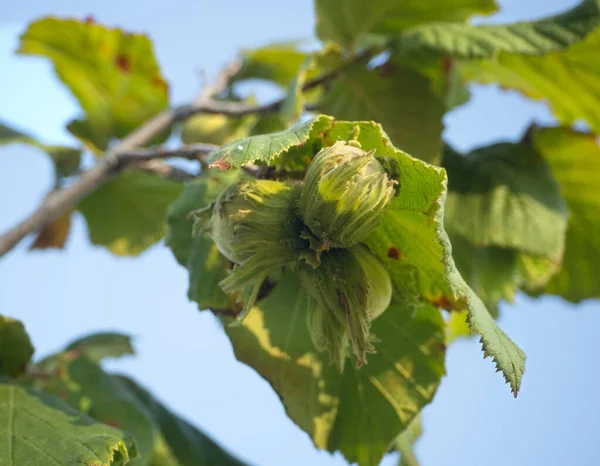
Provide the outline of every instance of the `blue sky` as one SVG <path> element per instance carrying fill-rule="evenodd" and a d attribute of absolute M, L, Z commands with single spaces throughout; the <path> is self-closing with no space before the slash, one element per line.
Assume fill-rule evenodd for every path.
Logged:
<path fill-rule="evenodd" d="M 116 258 L 88 243 L 84 221 L 77 217 L 66 251 L 28 253 L 25 244 L 0 261 L 0 312 L 23 320 L 35 343 L 38 356 L 58 349 L 73 338 L 98 329 L 126 331 L 136 336 L 137 357 L 110 363 L 110 367 L 132 374 L 169 405 L 242 458 L 256 465 L 345 465 L 341 456 L 315 450 L 309 438 L 286 417 L 280 402 L 268 384 L 251 369 L 235 361 L 229 342 L 211 313 L 200 313 L 186 298 L 186 274 L 163 245 L 157 245 L 138 258 Z M 527 369 L 519 398 L 515 400 L 490 361 L 483 358 L 476 340 L 458 342 L 449 348 L 446 376 L 434 401 L 424 412 L 424 435 L 416 447 L 423 466 L 533 466 L 596 465 L 600 424 L 600 405 L 597 351 L 592 345 L 600 327 L 600 304 L 595 300 L 574 306 L 552 298 L 533 300 L 521 295 L 514 306 L 503 306 L 500 326 L 528 352 Z M 96 2 L 27 0 L 13 3 L 0 17 L 0 118 L 55 144 L 70 141 L 63 124 L 78 113 L 77 106 L 42 59 L 13 56 L 18 35 L 29 21 L 46 14 L 83 17 L 91 14 L 101 23 L 151 34 L 160 64 L 171 85 L 174 103 L 186 102 L 199 91 L 201 70 L 212 76 L 240 48 L 258 46 L 272 41 L 311 37 L 314 25 L 312 2 L 252 1 L 233 0 L 217 2 L 182 0 L 161 1 Z M 489 87 L 474 87 L 474 100 L 447 116 L 445 137 L 461 150 L 503 139 L 518 139 L 529 121 L 553 122 L 544 104 L 523 101 L 519 96 Z M 33 149 L 16 145 L 0 149 L 0 230 L 5 230 L 35 208 L 51 185 L 51 165 L 44 155 Z M 504 11 L 492 21 L 511 21 L 559 12 L 576 2 L 532 0 L 499 1 Z M 384 464 L 396 464 L 394 454 Z"/>

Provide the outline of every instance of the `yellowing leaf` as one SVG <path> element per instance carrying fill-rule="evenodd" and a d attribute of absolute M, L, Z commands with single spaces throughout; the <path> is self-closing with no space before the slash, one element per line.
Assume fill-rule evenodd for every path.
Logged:
<path fill-rule="evenodd" d="M 168 106 L 168 86 L 162 76 L 156 62 L 150 40 L 144 35 L 128 33 L 120 29 L 110 29 L 90 21 L 79 21 L 49 17 L 32 22 L 22 36 L 18 53 L 43 56 L 50 59 L 58 76 L 78 100 L 85 113 L 86 124 L 90 126 L 102 145 L 112 138 L 122 138 L 142 123 Z"/>
<path fill-rule="evenodd" d="M 71 218 L 72 212 L 68 212 L 61 216 L 43 228 L 41 232 L 37 235 L 35 240 L 29 249 L 43 249 L 54 248 L 63 249 L 69 234 L 71 225 Z"/>

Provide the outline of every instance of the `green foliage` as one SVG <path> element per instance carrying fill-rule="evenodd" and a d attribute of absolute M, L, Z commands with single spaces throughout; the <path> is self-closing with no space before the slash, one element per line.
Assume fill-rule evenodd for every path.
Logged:
<path fill-rule="evenodd" d="M 287 87 L 296 76 L 299 70 L 306 59 L 307 55 L 297 49 L 298 42 L 286 42 L 284 43 L 275 43 L 256 49 L 242 50 L 240 54 L 241 56 L 242 68 L 233 76 L 233 82 L 251 79 L 259 79 L 271 81 L 283 87 Z"/>
<path fill-rule="evenodd" d="M 146 390 L 131 379 L 124 377 L 118 377 L 119 381 L 123 382 L 152 416 L 165 444 L 163 448 L 170 450 L 172 460 L 164 466 L 210 466 L 214 465 L 233 466 L 241 466 L 245 464 L 232 456 L 209 438 L 186 421 L 172 413 Z M 153 462 L 152 466 L 163 466 L 162 463 Z M 157 447 L 155 444 L 155 452 Z"/>
<path fill-rule="evenodd" d="M 581 119 L 587 122 L 596 134 L 600 132 L 600 62 L 597 58 L 600 45 L 600 29 L 597 29 L 584 40 L 564 50 L 540 56 L 527 56 L 505 53 L 500 53 L 492 60 L 473 61 L 461 64 L 461 72 L 465 78 L 482 83 L 497 83 L 505 89 L 515 89 L 531 99 L 545 100 L 561 123 L 569 126 Z"/>
<path fill-rule="evenodd" d="M 131 338 L 127 335 L 116 333 L 96 333 L 76 340 L 66 347 L 66 351 L 72 351 L 84 355 L 89 359 L 97 363 L 101 362 L 104 358 L 118 358 L 127 355 L 134 355 L 134 350 L 132 345 Z"/>
<path fill-rule="evenodd" d="M 564 258 L 562 267 L 545 289 L 546 293 L 557 294 L 571 301 L 578 302 L 584 299 L 600 297 L 600 284 L 597 279 L 600 274 L 600 218 L 598 214 L 600 206 L 600 149 L 595 135 L 574 131 L 568 128 L 545 128 L 532 132 L 531 143 L 548 164 L 559 184 L 570 213 L 568 224 Z"/>
<path fill-rule="evenodd" d="M 91 418 L 73 409 L 55 397 L 40 393 L 35 390 L 8 383 L 1 383 L 0 388 L 0 457 L 5 465 L 66 464 L 77 466 L 88 466 L 92 464 L 100 466 L 123 466 L 137 456 L 137 449 L 132 437 L 112 427 L 96 422 Z"/>
<path fill-rule="evenodd" d="M 24 372 L 34 353 L 34 349 L 24 326 L 20 321 L 0 315 L 0 376 L 5 375 L 14 377 Z"/>
<path fill-rule="evenodd" d="M 183 190 L 183 184 L 141 172 L 127 171 L 104 185 L 81 202 L 78 208 L 86 219 L 92 244 L 104 246 L 117 255 L 138 255 L 147 248 L 161 239 L 166 232 L 164 217 L 168 207 Z"/>
<path fill-rule="evenodd" d="M 419 53 L 428 52 L 460 58 L 493 58 L 500 52 L 528 55 L 539 55 L 563 49 L 583 39 L 600 24 L 600 8 L 597 0 L 584 0 L 580 5 L 562 14 L 536 21 L 523 22 L 507 25 L 495 25 L 473 26 L 462 23 L 433 23 L 415 28 L 401 35 L 399 39 L 400 51 L 404 53 Z"/>
<path fill-rule="evenodd" d="M 336 81 L 319 106 L 322 111 L 339 119 L 352 120 L 375 120 L 386 128 L 393 143 L 410 154 L 431 163 L 439 161 L 442 145 L 441 137 L 444 108 L 443 103 L 432 93 L 428 80 L 414 71 L 393 63 L 389 63 L 374 70 L 369 70 L 359 66 L 349 69 L 341 78 Z M 398 101 L 410 108 L 411 112 L 403 112 L 398 107 Z"/>
<path fill-rule="evenodd" d="M 498 8 L 493 0 L 448 0 L 432 1 L 410 0 L 399 2 L 395 0 L 378 0 L 374 2 L 364 2 L 360 0 L 316 0 L 317 25 L 316 30 L 317 36 L 324 41 L 333 41 L 351 49 L 355 47 L 369 35 L 375 34 L 388 35 L 397 35 L 404 30 L 423 23 L 447 21 L 460 22 L 475 14 L 486 14 L 493 13 Z"/>
<path fill-rule="evenodd" d="M 190 212 L 207 207 L 226 187 L 237 179 L 237 173 L 220 173 L 215 170 L 209 170 L 202 178 L 189 185 L 177 200 L 170 206 L 167 217 L 168 229 L 166 243 L 170 248 L 179 264 L 187 268 L 189 272 L 189 280 L 188 295 L 189 299 L 198 303 L 200 309 L 229 309 L 233 302 L 232 298 L 227 296 L 220 288 L 219 282 L 227 276 L 226 271 L 231 265 L 229 261 L 220 254 L 216 246 L 210 238 L 203 234 L 192 237 L 193 219 L 188 216 Z"/>
<path fill-rule="evenodd" d="M 494 0 L 374 0 L 316 0 L 316 32 L 324 47 L 307 53 L 300 42 L 278 43 L 240 52 L 241 69 L 211 98 L 214 105 L 255 104 L 254 98 L 240 97 L 237 83 L 265 79 L 285 92 L 281 100 L 254 110 L 195 115 L 180 124 L 189 107 L 174 112 L 182 144 L 211 143 L 221 147 L 198 156 L 203 170 L 187 184 L 140 170 L 139 164 L 118 165 L 83 199 L 53 221 L 39 226 L 32 248 L 64 247 L 74 211 L 83 213 L 91 241 L 117 255 L 137 255 L 163 238 L 188 275 L 188 298 L 220 317 L 238 360 L 254 368 L 278 393 L 289 417 L 322 449 L 341 452 L 349 462 L 375 466 L 392 447 L 401 452 L 400 466 L 416 466 L 413 444 L 421 436 L 420 411 L 432 401 L 444 373 L 446 345 L 467 334 L 479 336 L 485 356 L 491 356 L 516 397 L 526 363 L 523 351 L 495 324 L 500 301 L 511 301 L 519 289 L 533 295 L 551 293 L 575 302 L 600 296 L 600 145 L 600 2 L 589 0 L 558 16 L 507 25 L 472 25 L 469 17 L 495 12 Z M 130 465 L 140 466 L 243 465 L 209 438 L 169 410 L 133 380 L 105 372 L 101 361 L 134 354 L 130 337 L 116 333 L 95 334 L 74 341 L 61 352 L 32 364 L 33 347 L 21 322 L 0 315 L 0 461 L 10 457 L 11 464 Z M 97 157 L 169 105 L 168 90 L 147 37 L 85 21 L 44 18 L 33 22 L 22 35 L 18 53 L 46 57 L 82 107 L 82 116 L 66 125 L 71 134 Z M 468 82 L 493 83 L 548 103 L 563 127 L 530 129 L 520 142 L 497 143 L 460 155 L 442 141 L 444 113 L 469 99 Z M 24 143 L 48 153 L 55 167 L 55 191 L 80 180 L 81 149 L 48 145 L 0 123 L 0 145 Z M 172 128 L 155 132 L 138 145 L 151 146 L 165 141 Z M 332 153 L 332 166 L 320 171 L 320 154 Z M 164 159 L 163 147 L 153 146 L 143 152 Z M 590 134 L 569 127 L 582 120 L 589 125 Z M 131 149 L 129 141 L 115 152 Z"/>
<path fill-rule="evenodd" d="M 539 289 L 545 285 L 558 268 L 563 256 L 568 214 L 567 207 L 561 195 L 559 186 L 548 166 L 536 151 L 527 145 L 501 143 L 476 149 L 465 156 L 446 148 L 443 164 L 449 176 L 449 190 L 445 206 L 445 227 L 452 241 L 454 258 L 462 275 L 491 310 L 495 312 L 498 302 L 503 299 L 511 301 L 518 287 L 530 290 Z"/>
<path fill-rule="evenodd" d="M 308 299 L 306 294 L 299 289 L 297 275 L 288 272 L 266 298 L 258 303 L 239 327 L 225 327 L 238 359 L 253 367 L 268 380 L 281 397 L 287 413 L 297 425 L 308 433 L 317 447 L 331 451 L 340 450 L 349 461 L 365 465 L 377 465 L 395 436 L 407 426 L 420 409 L 432 400 L 444 370 L 443 324 L 439 311 L 425 303 L 416 309 L 394 304 L 373 323 L 372 331 L 381 341 L 377 346 L 377 354 L 370 355 L 368 364 L 359 369 L 347 362 L 342 374 L 330 364 L 326 353 L 318 352 L 313 344 L 306 325 Z M 282 303 L 286 303 L 286 313 L 281 312 Z"/>

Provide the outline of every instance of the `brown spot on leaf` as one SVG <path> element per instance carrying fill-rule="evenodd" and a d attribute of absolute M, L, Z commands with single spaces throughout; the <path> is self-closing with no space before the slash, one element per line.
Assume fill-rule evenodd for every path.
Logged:
<path fill-rule="evenodd" d="M 403 255 L 397 248 L 392 246 L 388 249 L 387 254 L 388 257 L 394 260 L 399 260 Z"/>
<path fill-rule="evenodd" d="M 118 54 L 115 59 L 115 65 L 122 71 L 129 74 L 131 66 L 130 59 L 127 55 L 123 54 Z"/>
<path fill-rule="evenodd" d="M 455 305 L 453 301 L 449 300 L 446 296 L 442 294 L 441 296 L 435 299 L 431 300 L 430 301 L 431 304 L 439 308 L 445 309 L 449 311 L 451 311 L 455 309 Z"/>
<path fill-rule="evenodd" d="M 105 424 L 114 427 L 118 429 L 121 427 L 120 422 L 115 419 L 107 419 L 102 421 Z"/>
<path fill-rule="evenodd" d="M 225 160 L 225 156 L 222 156 L 214 162 L 209 165 L 209 168 L 215 167 L 219 169 L 220 170 L 229 170 L 231 167 L 230 163 Z"/>
<path fill-rule="evenodd" d="M 92 15 L 88 15 L 84 20 L 85 23 L 89 25 L 90 24 L 94 24 L 96 22 L 94 17 Z"/>
<path fill-rule="evenodd" d="M 442 57 L 441 62 L 441 67 L 443 72 L 446 77 L 452 72 L 454 65 L 454 64 L 453 60 L 449 57 Z"/>

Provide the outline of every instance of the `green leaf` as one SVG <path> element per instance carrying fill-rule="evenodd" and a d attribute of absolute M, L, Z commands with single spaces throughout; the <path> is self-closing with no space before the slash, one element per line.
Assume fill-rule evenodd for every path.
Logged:
<path fill-rule="evenodd" d="M 451 150 L 445 150 L 443 165 L 447 172 L 449 181 L 448 194 L 445 205 L 445 228 L 451 236 L 460 236 L 477 246 L 494 246 L 516 249 L 560 262 L 563 253 L 568 214 L 567 207 L 561 195 L 559 186 L 545 161 L 531 148 L 522 144 L 501 143 L 479 148 L 464 156 Z"/>
<path fill-rule="evenodd" d="M 244 50 L 241 53 L 242 66 L 239 72 L 234 75 L 233 82 L 249 79 L 262 79 L 271 81 L 283 87 L 287 87 L 296 76 L 307 56 L 307 54 L 297 50 L 298 42 L 285 42 L 271 44 L 260 48 Z"/>
<path fill-rule="evenodd" d="M 596 136 L 574 131 L 568 128 L 545 128 L 533 132 L 531 137 L 532 145 L 542 156 L 550 167 L 560 186 L 562 194 L 570 211 L 563 264 L 561 270 L 551 281 L 545 291 L 553 294 L 557 294 L 570 301 L 577 302 L 587 298 L 600 298 L 600 232 L 600 150 Z"/>
<path fill-rule="evenodd" d="M 338 119 L 351 120 L 373 120 L 379 122 L 386 128 L 393 143 L 412 155 L 428 162 L 434 163 L 439 160 L 442 146 L 441 135 L 443 127 L 442 118 L 445 111 L 443 103 L 431 90 L 431 84 L 426 78 L 412 70 L 390 62 L 371 71 L 359 65 L 346 70 L 340 78 L 334 81 L 331 88 L 325 95 L 320 105 L 322 111 Z"/>
<path fill-rule="evenodd" d="M 66 129 L 76 138 L 82 143 L 93 153 L 98 156 L 107 150 L 109 145 L 109 141 L 103 134 L 102 130 L 93 126 L 93 124 L 86 120 L 75 119 L 66 124 Z"/>
<path fill-rule="evenodd" d="M 407 31 L 400 36 L 400 51 L 407 54 L 429 52 L 459 58 L 491 58 L 500 52 L 530 55 L 540 55 L 550 52 L 564 49 L 582 40 L 600 24 L 600 8 L 597 0 L 584 0 L 581 4 L 570 10 L 561 14 L 535 21 L 520 22 L 508 25 L 487 25 L 475 26 L 462 23 L 436 23 L 428 24 Z"/>
<path fill-rule="evenodd" d="M 485 60 L 461 63 L 461 71 L 464 78 L 483 83 L 497 83 L 505 89 L 516 89 L 527 97 L 538 100 L 545 100 L 559 120 L 566 125 L 570 125 L 582 119 L 586 121 L 596 133 L 600 133 L 600 60 L 598 52 L 600 48 L 600 27 L 583 41 L 572 46 L 566 50 L 547 54 L 539 57 L 500 53 L 492 60 Z"/>
<path fill-rule="evenodd" d="M 36 385 L 45 392 L 60 397 L 72 407 L 79 410 L 100 422 L 130 433 L 134 436 L 139 453 L 139 457 L 130 464 L 140 466 L 149 464 L 154 448 L 154 443 L 157 430 L 151 415 L 121 380 L 103 371 L 101 367 L 85 356 L 74 356 L 69 352 L 63 352 L 46 359 L 41 366 L 45 371 L 51 375 Z"/>
<path fill-rule="evenodd" d="M 159 402 L 146 390 L 129 378 L 118 376 L 118 380 L 125 384 L 128 388 L 152 415 L 161 433 L 164 444 L 161 446 L 163 450 L 161 457 L 170 456 L 172 462 L 176 457 L 177 463 L 166 463 L 175 465 L 204 466 L 244 466 L 243 462 L 235 458 L 204 434 L 183 419 L 175 415 Z M 169 451 L 170 455 L 165 451 Z"/>
<path fill-rule="evenodd" d="M 315 5 L 317 21 L 316 29 L 317 35 L 322 41 L 334 41 L 348 48 L 353 48 L 367 35 L 371 34 L 396 35 L 404 29 L 423 23 L 442 21 L 462 22 L 474 14 L 489 14 L 498 10 L 494 0 L 441 0 L 437 1 L 405 0 L 378 0 L 374 2 L 365 2 L 361 0 L 316 0 Z"/>
<path fill-rule="evenodd" d="M 283 121 L 288 124 L 295 123 L 301 115 L 304 109 L 304 103 L 303 88 L 308 78 L 310 70 L 315 68 L 313 57 L 307 57 L 301 66 L 298 72 L 288 87 L 288 92 L 281 109 L 280 114 Z"/>
<path fill-rule="evenodd" d="M 43 144 L 33 137 L 4 125 L 0 123 L 0 146 L 16 143 L 26 144 L 37 148 L 47 153 L 53 162 L 55 169 L 55 173 L 58 178 L 68 177 L 75 174 L 80 165 L 81 151 L 77 149 L 61 146 L 56 146 Z"/>
<path fill-rule="evenodd" d="M 399 466 L 419 466 L 419 462 L 414 452 L 414 445 L 420 437 L 422 433 L 421 420 L 420 416 L 417 416 L 401 434 L 396 439 L 394 443 L 395 448 L 399 451 L 400 455 Z"/>
<path fill-rule="evenodd" d="M 166 243 L 171 249 L 177 261 L 189 270 L 189 283 L 188 298 L 198 303 L 200 309 L 225 309 L 231 306 L 233 299 L 225 294 L 218 283 L 227 276 L 227 270 L 231 265 L 227 259 L 221 255 L 213 241 L 204 233 L 193 238 L 192 233 L 193 220 L 188 217 L 190 212 L 207 206 L 211 202 L 230 184 L 240 176 L 236 172 L 226 173 L 220 173 L 215 170 L 207 170 L 200 179 L 190 184 L 181 195 L 169 208 L 167 217 L 168 229 Z"/>
<path fill-rule="evenodd" d="M 137 255 L 162 238 L 166 232 L 165 215 L 168 207 L 184 189 L 183 184 L 142 172 L 126 171 L 117 178 L 105 184 L 82 201 L 78 208 L 84 216 L 88 226 L 90 238 L 93 244 L 105 246 L 116 255 Z"/>
<path fill-rule="evenodd" d="M 11 465 L 36 465 L 55 464 L 79 466 L 122 466 L 137 455 L 135 443 L 129 435 L 114 428 L 98 423 L 87 416 L 74 410 L 56 398 L 40 393 L 34 390 L 10 384 L 0 384 L 0 452 L 0 456 Z"/>
<path fill-rule="evenodd" d="M 238 168 L 244 164 L 259 161 L 270 163 L 284 152 L 289 151 L 292 147 L 303 146 L 317 131 L 330 125 L 331 118 L 323 115 L 304 123 L 279 132 L 263 135 L 259 135 L 239 140 L 226 145 L 210 153 L 206 159 L 209 164 L 222 170 L 228 170 L 232 168 Z"/>
<path fill-rule="evenodd" d="M 42 56 L 50 59 L 59 78 L 70 90 L 80 103 L 85 113 L 85 125 L 91 127 L 100 140 L 99 148 L 112 138 L 122 138 L 145 121 L 168 107 L 168 87 L 158 67 L 150 40 L 144 35 L 128 33 L 120 29 L 109 29 L 93 22 L 49 17 L 31 23 L 22 36 L 18 53 Z"/>
<path fill-rule="evenodd" d="M 443 204 L 446 193 L 446 174 L 444 170 L 420 161 L 395 148 L 380 126 L 372 122 L 336 122 L 335 127 L 328 132 L 328 138 L 349 134 L 352 127 L 358 127 L 354 137 L 364 150 L 376 149 L 378 156 L 390 156 L 396 160 L 401 174 L 399 193 L 385 212 L 383 223 L 367 238 L 366 245 L 387 264 L 396 289 L 395 296 L 410 302 L 415 294 L 437 306 L 459 310 L 468 310 L 468 319 L 471 330 L 480 336 L 485 356 L 491 356 L 516 396 L 524 370 L 525 356 L 521 349 L 500 330 L 481 301 L 468 286 L 456 268 L 452 256 L 452 249 L 443 225 Z"/>
<path fill-rule="evenodd" d="M 446 176 L 444 170 L 422 162 L 393 147 L 388 137 L 379 125 L 373 122 L 355 122 L 335 121 L 329 117 L 321 116 L 316 119 L 288 131 L 239 141 L 240 146 L 245 147 L 250 157 L 235 157 L 228 152 L 213 154 L 222 168 L 255 160 L 259 157 L 268 161 L 281 154 L 283 160 L 298 162 L 311 157 L 320 149 L 331 145 L 338 140 L 353 140 L 365 150 L 375 149 L 378 156 L 388 156 L 396 159 L 401 175 L 399 195 L 394 199 L 385 214 L 383 222 L 366 241 L 371 250 L 386 262 L 397 290 L 395 296 L 408 306 L 415 306 L 422 298 L 438 306 L 469 311 L 469 322 L 471 329 L 481 337 L 486 356 L 491 355 L 516 395 L 523 374 L 525 357 L 523 353 L 498 327 L 481 301 L 466 284 L 455 266 L 448 237 L 443 227 L 443 202 L 446 195 Z"/>
<path fill-rule="evenodd" d="M 308 298 L 300 288 L 297 274 L 288 271 L 266 299 L 259 303 L 238 327 L 225 327 L 238 359 L 253 367 L 268 380 L 280 396 L 288 414 L 298 426 L 308 433 L 317 447 L 331 451 L 340 450 L 350 462 L 357 462 L 362 466 L 377 466 L 393 440 L 425 405 L 431 401 L 444 372 L 444 344 L 443 323 L 439 310 L 425 304 L 415 309 L 394 304 L 373 322 L 372 331 L 382 341 L 376 345 L 378 354 L 369 355 L 369 363 L 359 369 L 347 361 L 342 374 L 330 364 L 327 353 L 318 353 L 312 343 L 306 322 Z"/>
<path fill-rule="evenodd" d="M 89 359 L 97 363 L 106 358 L 119 358 L 126 355 L 135 355 L 130 336 L 117 333 L 107 332 L 105 333 L 95 333 L 76 340 L 67 346 L 66 351 L 73 351 L 79 354 L 83 354 Z"/>
<path fill-rule="evenodd" d="M 201 114 L 189 118 L 184 124 L 182 128 L 181 138 L 183 142 L 187 144 L 200 143 L 208 143 L 218 145 L 222 145 L 241 138 L 248 136 L 257 119 L 256 115 L 250 115 L 240 118 L 233 118 L 217 114 L 213 115 L 207 114 L 205 115 Z"/>
<path fill-rule="evenodd" d="M 4 374 L 10 377 L 15 377 L 24 372 L 34 353 L 34 349 L 32 345 L 29 337 L 22 322 L 2 315 L 0 315 L 0 374 Z"/>
<path fill-rule="evenodd" d="M 449 189 L 445 207 L 445 227 L 452 241 L 454 258 L 460 273 L 495 316 L 498 303 L 502 298 L 511 302 L 518 288 L 533 290 L 542 288 L 558 269 L 563 256 L 568 214 L 566 205 L 561 196 L 560 189 L 548 166 L 535 150 L 524 144 L 501 143 L 477 149 L 465 156 L 446 148 L 443 163 L 449 178 Z"/>
<path fill-rule="evenodd" d="M 546 257 L 535 256 L 515 249 L 492 246 L 478 246 L 458 235 L 453 235 L 451 239 L 452 245 L 452 254 L 458 269 L 465 280 L 473 290 L 482 300 L 492 315 L 497 318 L 498 312 L 498 305 L 501 300 L 512 302 L 518 288 L 528 291 L 537 291 L 543 288 L 560 267 L 560 263 Z"/>

